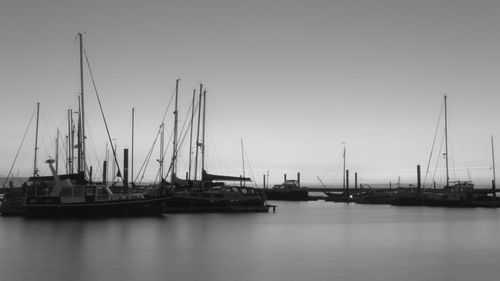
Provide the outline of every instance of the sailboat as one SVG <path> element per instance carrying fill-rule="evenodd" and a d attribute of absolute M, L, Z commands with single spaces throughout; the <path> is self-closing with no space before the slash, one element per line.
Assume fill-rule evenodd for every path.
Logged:
<path fill-rule="evenodd" d="M 176 142 L 177 139 L 176 124 L 174 126 L 174 151 L 172 159 L 172 166 L 171 183 L 174 187 L 174 192 L 163 210 L 168 213 L 185 213 L 208 212 L 268 212 L 269 208 L 274 207 L 266 204 L 266 197 L 262 189 L 253 188 L 243 185 L 243 182 L 248 182 L 251 178 L 209 174 L 205 168 L 205 140 L 206 90 L 203 91 L 203 85 L 200 85 L 199 98 L 198 122 L 194 169 L 194 179 L 191 178 L 191 168 L 186 179 L 179 179 L 176 175 L 177 167 L 176 169 L 177 152 L 178 146 Z M 199 150 L 201 153 L 201 177 L 198 178 L 198 162 Z M 200 141 L 200 124 L 202 110 L 203 112 L 202 133 Z M 236 182 L 240 182 L 240 185 L 228 185 L 227 182 Z M 194 115 L 192 115 L 191 122 L 191 129 L 193 124 Z M 177 112 L 177 91 L 176 94 L 176 105 L 175 112 Z M 177 114 L 175 114 L 175 121 L 177 124 Z M 194 105 L 192 109 L 192 114 L 194 114 Z M 194 95 L 193 93 L 193 106 L 194 104 Z"/>
<path fill-rule="evenodd" d="M 324 201 L 342 202 L 346 202 L 347 203 L 353 200 L 353 194 L 349 191 L 348 176 L 348 170 L 346 170 L 346 148 L 345 143 L 341 143 L 344 145 L 343 148 L 343 152 L 342 156 L 343 160 L 343 183 L 342 192 L 340 193 L 332 192 L 328 192 L 324 191 L 323 193 L 327 196 Z"/>
<path fill-rule="evenodd" d="M 421 204 L 425 206 L 457 207 L 474 207 L 473 201 L 478 200 L 481 196 L 481 192 L 474 190 L 474 184 L 469 181 L 462 181 L 450 182 L 449 171 L 448 133 L 447 114 L 447 96 L 444 94 L 444 123 L 445 127 L 444 131 L 445 151 L 444 155 L 445 157 L 445 169 L 446 173 L 445 177 L 445 185 L 442 190 L 438 191 L 428 192 L 422 194 L 422 200 Z"/>
<path fill-rule="evenodd" d="M 399 189 L 391 203 L 393 205 L 417 205 L 428 206 L 451 207 L 475 207 L 480 206 L 485 199 L 490 190 L 474 189 L 474 184 L 470 181 L 450 181 L 449 172 L 449 166 L 448 135 L 447 112 L 447 97 L 445 94 L 444 99 L 444 136 L 445 150 L 444 154 L 445 158 L 445 184 L 442 189 L 422 189 L 419 187 L 411 190 Z"/>
<path fill-rule="evenodd" d="M 39 176 L 36 166 L 36 148 L 35 152 L 35 163 L 33 176 L 23 185 L 24 201 L 24 215 L 30 217 L 90 217 L 113 216 L 132 216 L 161 215 L 166 202 L 171 197 L 167 189 L 157 189 L 147 193 L 140 194 L 120 193 L 115 195 L 110 185 L 106 184 L 105 180 L 101 183 L 92 183 L 91 175 L 87 176 L 86 150 L 85 139 L 85 119 L 83 81 L 83 44 L 82 33 L 78 34 L 80 49 L 80 70 L 81 90 L 79 98 L 79 111 L 77 150 L 77 173 L 63 175 L 59 175 L 53 164 L 56 160 L 52 159 L 47 160 L 52 176 Z M 116 163 L 116 153 L 113 147 L 113 153 Z M 127 186 L 126 174 L 124 180 L 124 186 Z M 118 168 L 118 173 L 121 174 Z"/>

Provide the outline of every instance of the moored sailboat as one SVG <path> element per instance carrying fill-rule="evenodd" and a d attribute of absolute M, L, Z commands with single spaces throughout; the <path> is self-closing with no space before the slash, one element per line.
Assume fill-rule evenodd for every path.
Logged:
<path fill-rule="evenodd" d="M 209 174 L 205 168 L 205 131 L 206 109 L 206 90 L 200 85 L 198 105 L 198 122 L 194 168 L 194 178 L 191 178 L 191 141 L 190 142 L 189 172 L 185 180 L 177 178 L 177 155 L 178 151 L 177 134 L 177 110 L 178 84 L 176 84 L 174 138 L 173 153 L 171 167 L 171 184 L 174 189 L 171 197 L 163 210 L 168 213 L 222 212 L 267 212 L 272 206 L 266 204 L 266 197 L 262 189 L 245 186 L 242 183 L 250 181 L 251 178 Z M 193 93 L 193 103 L 191 119 L 191 136 L 189 140 L 193 140 L 192 133 L 194 114 L 195 95 Z M 230 185 L 226 182 L 240 182 L 240 185 Z M 198 161 L 199 152 L 201 152 L 201 161 Z M 198 179 L 198 168 L 201 172 L 201 176 Z M 201 139 L 200 141 L 200 124 L 202 128 Z M 197 167 L 199 162 L 201 162 L 201 167 Z"/>
<path fill-rule="evenodd" d="M 77 173 L 59 175 L 53 164 L 55 160 L 47 159 L 52 176 L 39 176 L 37 166 L 37 147 L 35 143 L 35 162 L 33 176 L 22 186 L 22 195 L 24 199 L 23 214 L 29 217 L 91 217 L 114 216 L 133 216 L 156 215 L 162 214 L 166 201 L 170 196 L 169 190 L 165 188 L 157 188 L 147 193 L 139 194 L 132 194 L 128 192 L 113 193 L 111 186 L 107 184 L 103 176 L 103 183 L 93 183 L 91 176 L 87 176 L 86 147 L 84 98 L 83 83 L 83 46 L 82 33 L 78 34 L 80 49 L 80 82 L 81 87 L 79 96 L 78 123 L 77 143 L 69 145 L 72 154 L 75 146 L 77 147 Z M 114 160 L 118 168 L 118 174 L 121 178 L 121 173 L 116 158 L 116 151 L 113 147 Z M 128 184 L 126 174 L 123 179 L 124 187 Z M 108 128 L 105 122 L 109 140 L 111 140 Z"/>
<path fill-rule="evenodd" d="M 449 207 L 474 207 L 492 205 L 494 201 L 488 199 L 488 194 L 492 193 L 492 190 L 484 189 L 475 189 L 474 184 L 470 181 L 450 181 L 449 170 L 448 132 L 447 111 L 447 96 L 445 95 L 443 100 L 444 110 L 444 138 L 445 150 L 444 154 L 445 158 L 445 184 L 442 189 L 426 189 L 420 188 L 420 171 L 418 172 L 419 183 L 417 188 L 409 190 L 399 189 L 391 203 L 393 205 L 417 205 L 426 206 Z"/>

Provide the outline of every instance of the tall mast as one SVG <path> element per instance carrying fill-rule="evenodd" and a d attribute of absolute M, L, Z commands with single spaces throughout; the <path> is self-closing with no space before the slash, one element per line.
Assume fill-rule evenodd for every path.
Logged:
<path fill-rule="evenodd" d="M 163 182 L 163 165 L 164 159 L 163 159 L 164 141 L 164 123 L 162 123 L 161 126 L 160 131 L 161 129 L 160 142 L 160 156 L 159 160 L 160 168 L 159 174 L 160 172 L 160 184 L 164 183 Z"/>
<path fill-rule="evenodd" d="M 78 116 L 78 121 L 76 133 L 77 135 L 77 173 L 80 173 L 82 169 L 82 145 L 81 141 L 82 137 L 81 122 L 82 117 L 81 112 L 81 96 L 78 96 L 78 109 L 79 107 Z"/>
<path fill-rule="evenodd" d="M 344 142 L 343 145 L 344 143 L 343 152 L 343 189 L 346 189 L 346 147 Z"/>
<path fill-rule="evenodd" d="M 448 159 L 448 137 L 447 118 L 447 97 L 448 96 L 444 95 L 444 104 L 445 122 L 445 153 L 446 171 L 446 187 L 450 186 L 449 185 L 449 169 L 448 164 L 449 166 Z"/>
<path fill-rule="evenodd" d="M 67 143 L 66 160 L 67 158 L 66 172 L 67 174 L 72 173 L 71 168 L 71 151 L 73 148 L 72 149 L 71 136 L 71 116 L 72 114 L 71 109 L 68 109 L 68 128 Z"/>
<path fill-rule="evenodd" d="M 177 163 L 176 159 L 177 157 L 177 153 L 178 125 L 178 87 L 180 78 L 176 80 L 175 95 L 175 100 L 174 121 L 174 132 L 173 147 L 172 164 L 171 162 L 172 167 L 171 182 L 175 184 L 175 179 L 177 170 L 176 169 Z"/>
<path fill-rule="evenodd" d="M 206 90 L 204 90 L 203 93 L 203 126 L 202 145 L 202 151 L 201 149 L 202 155 L 202 172 L 205 171 L 205 141 L 206 129 L 205 131 L 206 125 Z"/>
<path fill-rule="evenodd" d="M 55 147 L 55 163 L 56 167 L 55 168 L 56 174 L 58 173 L 59 161 L 59 138 L 60 132 L 59 134 L 59 129 L 58 127 L 57 132 Z"/>
<path fill-rule="evenodd" d="M 245 167 L 244 150 L 243 141 L 244 140 L 240 139 L 241 145 L 241 150 L 242 162 L 242 166 L 243 172 L 242 175 L 244 179 L 245 177 Z M 245 184 L 244 180 L 243 182 L 243 186 Z"/>
<path fill-rule="evenodd" d="M 86 169 L 86 154 L 85 137 L 86 139 L 85 132 L 85 127 L 84 92 L 84 87 L 83 64 L 83 33 L 78 33 L 80 49 L 80 89 L 81 101 L 80 108 L 81 114 L 80 112 L 81 120 L 81 137 L 80 135 L 81 141 L 81 151 L 80 149 L 81 157 L 81 167 L 79 172 L 83 172 L 85 176 Z"/>
<path fill-rule="evenodd" d="M 37 160 L 38 148 L 38 139 L 39 121 L 39 108 L 40 104 L 38 101 L 37 106 L 37 114 L 36 129 L 35 142 L 35 146 L 34 151 L 35 149 L 34 157 L 34 161 L 33 176 L 38 176 Z"/>
<path fill-rule="evenodd" d="M 194 179 L 197 180 L 198 160 L 199 147 L 200 145 L 199 140 L 200 128 L 201 112 L 202 108 L 201 107 L 202 93 L 202 89 L 203 85 L 201 83 L 200 85 L 199 99 L 198 112 L 198 117 L 197 132 L 196 147 L 195 160 L 194 175 Z"/>
<path fill-rule="evenodd" d="M 193 92 L 192 104 L 191 108 L 191 112 L 190 131 L 189 152 L 189 159 L 188 176 L 188 180 L 192 179 L 191 178 L 191 173 L 192 155 L 192 146 L 193 128 L 194 110 L 195 110 L 194 105 L 195 107 L 195 97 L 196 89 L 194 89 Z"/>
<path fill-rule="evenodd" d="M 495 161 L 494 144 L 493 140 L 493 136 L 491 136 L 491 140 L 492 154 L 492 164 L 493 174 L 492 187 L 494 196 L 496 196 L 495 190 L 496 188 L 496 176 Z"/>
<path fill-rule="evenodd" d="M 131 184 L 133 184 L 134 180 L 134 123 L 135 113 L 135 109 L 133 106 L 132 111 L 132 129 L 131 144 L 132 142 L 131 149 Z"/>
<path fill-rule="evenodd" d="M 68 160 L 69 158 L 69 135 L 66 135 L 65 138 L 65 142 L 67 149 L 65 151 L 65 160 Z M 66 165 L 65 166 L 66 170 L 65 170 L 67 175 L 68 173 L 69 175 L 69 161 L 66 161 Z"/>
<path fill-rule="evenodd" d="M 112 172 L 112 182 L 114 183 L 116 180 L 117 175 L 116 168 L 117 168 L 116 161 L 113 161 Z M 113 153 L 114 156 L 117 149 L 117 140 L 115 139 L 113 139 L 114 144 L 111 144 Z"/>
<path fill-rule="evenodd" d="M 103 183 L 106 184 L 108 182 L 107 179 L 109 169 L 108 165 L 109 161 L 109 154 L 108 143 L 106 143 L 105 156 L 105 161 L 107 165 L 104 167 L 102 168 L 104 169 L 103 174 Z"/>
<path fill-rule="evenodd" d="M 75 158 L 74 156 L 75 138 L 75 126 L 73 116 L 74 113 L 72 109 L 69 110 L 70 114 L 71 131 L 70 134 L 70 156 L 69 154 L 70 160 L 69 158 L 70 173 L 74 173 L 74 162 Z"/>

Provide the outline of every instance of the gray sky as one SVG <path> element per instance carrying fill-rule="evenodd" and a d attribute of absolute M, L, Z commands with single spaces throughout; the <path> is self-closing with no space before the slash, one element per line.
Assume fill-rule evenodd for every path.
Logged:
<path fill-rule="evenodd" d="M 304 181 L 317 183 L 316 176 L 323 177 L 326 184 L 339 184 L 342 142 L 348 147 L 347 165 L 352 172 L 357 171 L 362 182 L 393 181 L 414 182 L 415 165 L 421 164 L 425 171 L 444 94 L 449 96 L 449 107 L 452 175 L 467 180 L 467 169 L 473 181 L 489 181 L 491 173 L 490 135 L 500 138 L 499 120 L 500 2 L 493 0 L 406 1 L 402 0 L 256 1 L 128 1 L 110 0 L 88 1 L 43 1 L 5 0 L 0 3 L 0 94 L 0 129 L 4 135 L 0 152 L 0 174 L 7 175 L 36 103 L 41 101 L 40 142 L 40 166 L 46 170 L 43 160 L 53 155 L 56 127 L 66 134 L 66 109 L 75 106 L 78 89 L 77 31 L 85 31 L 84 41 L 113 137 L 117 139 L 119 148 L 130 147 L 131 108 L 136 107 L 136 170 L 153 141 L 177 79 L 181 77 L 180 118 L 185 119 L 193 90 L 201 82 L 207 86 L 207 167 L 214 173 L 241 173 L 240 138 L 244 141 L 253 174 L 260 184 L 263 173 L 270 169 L 272 183 L 278 183 L 286 172 L 291 178 L 300 170 Z M 89 126 L 90 160 L 97 165 L 104 152 L 105 134 L 88 74 L 86 73 L 87 122 Z M 32 125 L 14 172 L 20 175 L 31 174 L 35 130 Z M 186 146 L 181 156 L 180 172 L 186 171 L 183 164 L 188 157 Z M 171 131 L 173 115 L 169 111 L 167 125 Z"/>

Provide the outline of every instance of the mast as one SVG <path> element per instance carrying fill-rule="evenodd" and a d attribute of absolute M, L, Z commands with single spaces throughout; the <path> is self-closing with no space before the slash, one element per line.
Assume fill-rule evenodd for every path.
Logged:
<path fill-rule="evenodd" d="M 109 154 L 108 143 L 106 143 L 105 156 L 105 161 L 106 165 L 104 166 L 103 167 L 103 183 L 106 184 L 107 184 L 108 181 L 107 180 L 108 173 L 109 167 L 108 169 L 109 158 Z"/>
<path fill-rule="evenodd" d="M 56 174 L 58 173 L 59 159 L 59 138 L 60 132 L 59 134 L 59 129 L 58 127 L 57 132 L 55 147 L 55 162 L 56 166 L 55 168 Z"/>
<path fill-rule="evenodd" d="M 446 187 L 450 186 L 449 185 L 449 176 L 448 149 L 448 137 L 447 118 L 447 97 L 448 96 L 444 95 L 444 104 L 445 122 L 445 153 L 446 171 Z"/>
<path fill-rule="evenodd" d="M 200 130 L 201 110 L 201 105 L 202 93 L 202 89 L 203 85 L 200 83 L 199 101 L 198 110 L 197 134 L 196 145 L 195 161 L 194 174 L 194 179 L 197 180 L 198 163 L 199 145 L 200 147 L 199 138 Z"/>
<path fill-rule="evenodd" d="M 160 128 L 161 132 L 160 141 L 160 156 L 159 160 L 160 168 L 159 174 L 160 172 L 160 186 L 163 182 L 163 165 L 164 159 L 163 159 L 164 141 L 164 123 L 162 123 Z"/>
<path fill-rule="evenodd" d="M 78 33 L 80 49 L 80 90 L 81 102 L 80 106 L 81 126 L 80 131 L 81 129 L 81 137 L 80 135 L 81 146 L 80 150 L 81 156 L 81 166 L 79 172 L 83 171 L 85 177 L 86 165 L 86 154 L 85 137 L 86 139 L 85 132 L 85 127 L 84 92 L 84 87 L 83 64 L 83 33 Z"/>
<path fill-rule="evenodd" d="M 116 181 L 117 171 L 116 173 L 117 168 L 116 161 L 113 161 L 112 172 L 112 181 L 113 183 Z M 117 140 L 115 139 L 113 139 L 114 144 L 111 144 L 113 153 L 114 156 L 116 149 L 117 151 Z"/>
<path fill-rule="evenodd" d="M 37 160 L 38 148 L 38 139 L 39 121 L 39 110 L 40 104 L 38 101 L 37 106 L 37 112 L 36 131 L 35 140 L 34 157 L 34 161 L 33 176 L 38 176 Z"/>
<path fill-rule="evenodd" d="M 65 149 L 65 160 L 68 160 L 69 159 L 69 155 L 68 151 L 69 147 L 69 137 L 67 134 L 65 137 L 65 142 L 67 149 Z M 65 167 L 66 169 L 66 174 L 69 174 L 69 161 L 66 161 Z"/>
<path fill-rule="evenodd" d="M 492 154 L 492 163 L 493 177 L 492 184 L 493 196 L 496 197 L 496 178 L 495 161 L 494 144 L 493 140 L 493 136 L 491 136 L 491 140 Z"/>
<path fill-rule="evenodd" d="M 66 167 L 66 172 L 67 174 L 72 173 L 70 168 L 71 162 L 71 158 L 70 160 L 72 147 L 71 140 L 71 118 L 72 112 L 71 114 L 71 109 L 68 109 L 68 133 L 66 142 L 67 146 L 66 153 L 66 158 L 67 162 Z"/>
<path fill-rule="evenodd" d="M 177 163 L 176 159 L 177 157 L 177 153 L 178 125 L 178 87 L 180 79 L 176 79 L 175 96 L 175 100 L 174 121 L 174 132 L 173 147 L 172 164 L 171 162 L 172 167 L 171 182 L 175 184 L 175 179 L 177 170 L 176 169 Z"/>
<path fill-rule="evenodd" d="M 343 151 L 343 189 L 346 189 L 346 149 L 345 142 L 342 143 L 344 144 Z"/>
<path fill-rule="evenodd" d="M 78 114 L 78 121 L 76 133 L 77 135 L 77 173 L 80 173 L 82 169 L 82 145 L 81 141 L 82 137 L 81 130 L 81 118 L 82 120 L 81 111 L 81 96 L 78 96 L 78 105 L 79 109 Z"/>
<path fill-rule="evenodd" d="M 203 93 L 203 126 L 202 145 L 201 149 L 202 155 L 202 172 L 205 171 L 205 141 L 206 129 L 205 131 L 206 125 L 206 90 L 204 90 Z"/>
<path fill-rule="evenodd" d="M 135 109 L 133 106 L 132 111 L 132 127 L 131 146 L 131 185 L 133 185 L 134 179 L 134 141 L 134 123 L 135 113 Z"/>
<path fill-rule="evenodd" d="M 190 131 L 189 152 L 189 154 L 188 179 L 189 181 L 191 178 L 191 173 L 192 155 L 192 146 L 193 128 L 194 110 L 195 110 L 194 105 L 195 107 L 195 95 L 196 89 L 194 89 L 193 92 L 192 104 L 191 108 L 191 112 Z"/>
<path fill-rule="evenodd" d="M 240 139 L 241 145 L 241 152 L 242 160 L 243 178 L 245 178 L 245 167 L 244 150 L 243 141 L 244 140 Z M 243 186 L 245 186 L 245 182 L 243 180 Z M 240 181 L 240 185 L 242 185 L 241 183 Z"/>
<path fill-rule="evenodd" d="M 74 122 L 73 115 L 74 114 L 72 109 L 69 110 L 70 116 L 70 122 L 71 124 L 70 135 L 69 139 L 70 137 L 69 158 L 70 156 L 69 162 L 70 172 L 71 174 L 74 173 L 74 156 L 75 136 L 75 126 Z"/>

